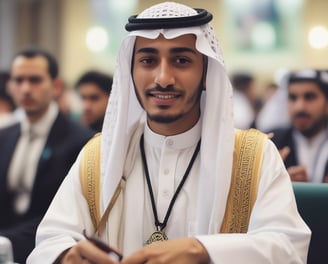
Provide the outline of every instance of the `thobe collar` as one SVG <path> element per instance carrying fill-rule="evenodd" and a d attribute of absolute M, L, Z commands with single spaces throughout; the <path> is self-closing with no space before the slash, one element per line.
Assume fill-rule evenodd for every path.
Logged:
<path fill-rule="evenodd" d="M 324 129 L 314 136 L 310 138 L 305 137 L 305 136 L 298 131 L 296 130 L 294 130 L 294 136 L 296 141 L 308 146 L 308 147 L 321 144 L 321 143 L 327 139 L 328 132 L 328 128 Z"/>
<path fill-rule="evenodd" d="M 162 148 L 162 147 L 164 143 L 168 144 L 173 148 L 179 150 L 192 147 L 196 145 L 198 142 L 200 138 L 201 134 L 201 118 L 199 118 L 198 122 L 190 129 L 180 134 L 175 135 L 171 136 L 164 136 L 156 133 L 152 131 L 146 122 L 144 133 L 144 137 L 145 141 L 146 142 L 151 146 L 157 148 Z"/>
<path fill-rule="evenodd" d="M 324 143 L 328 140 L 328 128 L 324 129 L 316 135 L 310 138 L 308 138 L 303 135 L 298 131 L 294 129 L 293 138 L 296 143 L 298 150 L 296 154 L 300 164 L 304 165 L 306 166 L 309 179 L 308 180 L 312 182 L 322 182 L 322 172 L 318 173 L 318 169 L 317 168 L 320 157 L 323 150 Z M 324 171 L 324 168 L 320 169 Z"/>

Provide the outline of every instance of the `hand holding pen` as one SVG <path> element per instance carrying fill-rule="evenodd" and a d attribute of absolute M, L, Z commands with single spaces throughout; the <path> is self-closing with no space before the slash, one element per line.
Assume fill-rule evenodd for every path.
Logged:
<path fill-rule="evenodd" d="M 109 256 L 113 258 L 117 261 L 121 261 L 123 257 L 121 253 L 115 249 L 106 244 L 98 238 L 96 237 L 87 235 L 85 230 L 83 230 L 83 233 L 84 237 L 98 248 L 105 252 L 109 254 Z"/>

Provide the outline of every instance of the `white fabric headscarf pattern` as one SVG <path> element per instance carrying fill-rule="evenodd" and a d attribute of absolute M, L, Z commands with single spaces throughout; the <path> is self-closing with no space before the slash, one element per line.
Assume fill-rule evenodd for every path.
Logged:
<path fill-rule="evenodd" d="M 102 133 L 101 187 L 102 197 L 102 211 L 106 207 L 114 192 L 122 176 L 131 136 L 140 123 L 146 121 L 146 114 L 137 100 L 131 75 L 131 65 L 134 43 L 137 36 L 152 39 L 157 38 L 161 33 L 165 38 L 170 39 L 187 34 L 194 34 L 196 38 L 196 46 L 197 50 L 208 57 L 208 67 L 206 79 L 206 91 L 203 92 L 201 101 L 202 129 L 201 133 L 202 141 L 200 153 L 201 161 L 201 178 L 199 186 L 200 196 L 197 209 L 198 219 L 198 234 L 216 233 L 223 218 L 222 210 L 214 210 L 225 205 L 229 189 L 232 163 L 232 157 L 234 142 L 234 134 L 232 110 L 232 89 L 225 68 L 220 46 L 210 25 L 171 29 L 147 30 L 131 31 L 122 44 L 119 53 L 113 81 L 112 91 L 107 108 Z M 189 16 L 197 14 L 195 10 L 187 6 L 171 2 L 167 2 L 150 7 L 143 12 L 136 18 L 161 18 Z"/>

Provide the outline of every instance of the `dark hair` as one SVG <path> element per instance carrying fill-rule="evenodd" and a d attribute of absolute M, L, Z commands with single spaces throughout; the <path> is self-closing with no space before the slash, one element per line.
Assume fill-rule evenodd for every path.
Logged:
<path fill-rule="evenodd" d="M 28 58 L 33 58 L 38 56 L 42 56 L 43 57 L 47 60 L 48 64 L 48 72 L 52 79 L 56 79 L 58 75 L 58 65 L 57 61 L 54 56 L 47 51 L 45 50 L 33 48 L 28 48 L 18 52 L 14 57 L 15 58 L 22 56 Z"/>
<path fill-rule="evenodd" d="M 10 78 L 10 76 L 9 72 L 0 72 L 0 99 L 2 99 L 7 102 L 10 106 L 10 107 L 13 111 L 16 107 L 16 106 L 12 98 L 8 92 L 7 89 L 7 84 Z"/>
<path fill-rule="evenodd" d="M 254 81 L 254 77 L 250 74 L 246 73 L 235 73 L 231 76 L 231 80 L 233 88 L 239 91 L 244 92 L 248 89 L 250 84 Z"/>
<path fill-rule="evenodd" d="M 94 71 L 88 71 L 81 76 L 78 80 L 75 85 L 76 89 L 79 89 L 79 86 L 86 83 L 93 83 L 100 87 L 102 90 L 109 94 L 110 94 L 113 81 L 113 79 L 111 76 L 98 71 L 92 70 Z"/>

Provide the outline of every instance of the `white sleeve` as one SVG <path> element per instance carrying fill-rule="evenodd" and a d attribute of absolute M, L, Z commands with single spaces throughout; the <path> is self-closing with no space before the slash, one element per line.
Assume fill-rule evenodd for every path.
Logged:
<path fill-rule="evenodd" d="M 88 234 L 93 232 L 93 225 L 89 213 L 88 205 L 82 194 L 79 176 L 80 166 L 80 155 L 79 155 L 56 194 L 48 210 L 40 224 L 37 230 L 36 239 L 36 246 L 28 258 L 26 263 L 35 264 L 53 263 L 60 253 L 76 244 L 79 240 L 84 239 L 82 232 L 85 228 Z"/>
<path fill-rule="evenodd" d="M 233 264 L 237 263 L 250 264 L 257 264 L 282 263 L 287 264 L 306 263 L 307 255 L 311 232 L 298 213 L 295 199 L 290 178 L 283 164 L 278 151 L 272 142 L 268 140 L 265 147 L 257 199 L 255 203 L 251 214 L 248 232 L 245 234 L 218 234 L 199 236 L 197 238 L 204 246 L 207 250 L 210 256 L 212 263 L 221 264 Z"/>

